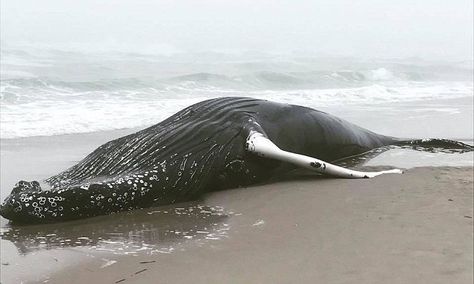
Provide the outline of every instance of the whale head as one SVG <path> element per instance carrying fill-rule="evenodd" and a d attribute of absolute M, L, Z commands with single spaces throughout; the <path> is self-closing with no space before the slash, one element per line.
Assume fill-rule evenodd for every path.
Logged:
<path fill-rule="evenodd" d="M 42 191 L 41 190 L 40 184 L 36 181 L 29 182 L 25 181 L 19 181 L 12 190 L 10 194 L 3 202 L 0 206 L 0 214 L 1 216 L 14 222 L 23 222 L 28 220 L 29 212 L 34 210 L 32 202 L 28 202 L 32 199 L 32 194 Z"/>

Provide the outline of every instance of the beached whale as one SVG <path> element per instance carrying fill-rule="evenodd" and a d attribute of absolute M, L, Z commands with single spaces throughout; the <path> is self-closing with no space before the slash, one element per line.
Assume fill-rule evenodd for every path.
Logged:
<path fill-rule="evenodd" d="M 472 152 L 471 146 L 455 141 L 435 139 L 431 140 L 403 140 L 374 133 L 326 113 L 302 106 L 291 105 L 250 98 L 228 97 L 204 101 L 191 106 L 155 125 L 135 133 L 109 142 L 101 146 L 71 168 L 45 180 L 50 186 L 50 190 L 43 190 L 37 181 L 19 181 L 0 208 L 0 215 L 15 222 L 26 223 L 56 222 L 83 218 L 146 207 L 192 200 L 207 192 L 259 183 L 301 167 L 332 176 L 348 178 L 367 178 L 386 173 L 401 173 L 396 169 L 378 172 L 359 172 L 334 165 L 329 162 L 359 154 L 382 146 L 396 144 L 411 144 L 457 148 Z"/>

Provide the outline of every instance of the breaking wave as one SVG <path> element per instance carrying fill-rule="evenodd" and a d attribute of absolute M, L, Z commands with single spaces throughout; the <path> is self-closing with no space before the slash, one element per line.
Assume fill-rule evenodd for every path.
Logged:
<path fill-rule="evenodd" d="M 192 81 L 180 82 L 179 84 L 149 87 L 141 83 L 132 84 L 125 88 L 122 81 L 117 85 L 101 83 L 61 84 L 53 85 L 49 83 L 37 81 L 19 86 L 12 84 L 19 82 L 4 81 L 1 88 L 1 138 L 10 138 L 36 136 L 44 136 L 139 127 L 154 124 L 187 106 L 202 100 L 223 96 L 248 96 L 288 103 L 304 105 L 315 108 L 334 106 L 341 104 L 375 104 L 379 103 L 413 101 L 429 99 L 457 98 L 469 96 L 474 92 L 472 86 L 461 83 L 409 83 L 390 86 L 375 84 L 367 86 L 347 88 L 276 90 L 252 90 L 222 89 Z"/>
<path fill-rule="evenodd" d="M 192 60 L 185 56 L 179 58 L 127 55 L 86 55 L 55 51 L 41 55 L 20 51 L 2 50 L 2 61 L 0 94 L 1 118 L 1 139 L 21 137 L 55 135 L 140 127 L 154 124 L 187 106 L 202 100 L 223 96 L 247 96 L 317 108 L 340 105 L 369 104 L 469 97 L 473 94 L 472 68 L 441 66 L 423 63 L 417 65 L 397 62 L 356 62 L 296 59 L 237 60 L 233 58 L 221 58 L 219 62 Z"/>

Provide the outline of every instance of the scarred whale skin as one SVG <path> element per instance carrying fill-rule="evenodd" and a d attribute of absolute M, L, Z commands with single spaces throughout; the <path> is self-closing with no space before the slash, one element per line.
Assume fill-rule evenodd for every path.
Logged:
<path fill-rule="evenodd" d="M 396 139 L 374 133 L 326 113 L 305 107 L 278 103 L 250 98 L 229 97 L 207 100 L 188 107 L 165 120 L 155 125 L 130 135 L 105 143 L 74 166 L 44 181 L 51 186 L 51 190 L 42 190 L 38 182 L 19 181 L 0 208 L 0 214 L 10 220 L 23 223 L 57 222 L 108 214 L 115 212 L 192 200 L 207 192 L 255 184 L 294 169 L 290 164 L 253 155 L 245 150 L 245 142 L 251 131 L 261 131 L 281 149 L 330 161 L 362 153 L 378 147 L 394 143 Z"/>

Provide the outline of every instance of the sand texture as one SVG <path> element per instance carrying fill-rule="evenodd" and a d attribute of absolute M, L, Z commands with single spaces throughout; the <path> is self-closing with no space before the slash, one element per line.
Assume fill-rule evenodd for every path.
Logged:
<path fill-rule="evenodd" d="M 117 262 L 101 269 L 97 263 L 86 262 L 70 268 L 50 277 L 49 283 L 112 283 L 125 279 L 121 283 L 473 283 L 473 181 L 471 168 L 417 168 L 400 175 L 388 175 L 369 180 L 349 180 L 333 179 L 288 181 L 245 189 L 239 189 L 212 194 L 205 199 L 204 204 L 222 206 L 241 213 L 231 217 L 226 221 L 230 228 L 227 238 L 202 245 L 190 246 L 185 250 L 166 254 L 111 257 Z"/>

